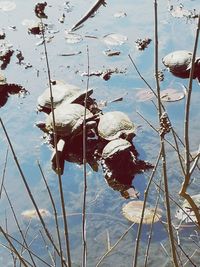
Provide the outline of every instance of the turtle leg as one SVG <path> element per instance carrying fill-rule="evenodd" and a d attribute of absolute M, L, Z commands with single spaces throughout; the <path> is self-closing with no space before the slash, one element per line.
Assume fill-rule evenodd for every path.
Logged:
<path fill-rule="evenodd" d="M 57 144 L 57 149 L 59 164 L 59 169 L 58 171 L 58 167 L 56 163 L 56 151 L 55 147 L 51 158 L 52 168 L 56 173 L 60 173 L 62 176 L 64 169 L 64 157 L 62 155 L 65 145 L 65 141 L 62 139 L 60 139 Z"/>

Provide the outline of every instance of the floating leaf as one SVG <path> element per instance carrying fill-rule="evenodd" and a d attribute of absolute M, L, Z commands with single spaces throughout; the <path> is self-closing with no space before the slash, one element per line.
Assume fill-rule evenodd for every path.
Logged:
<path fill-rule="evenodd" d="M 143 206 L 144 202 L 142 201 L 131 201 L 122 208 L 122 213 L 126 219 L 127 219 L 132 222 L 139 223 L 140 223 Z M 154 208 L 146 207 L 145 209 L 143 221 L 144 224 L 148 224 L 152 223 L 153 217 L 154 217 L 154 222 L 158 222 L 160 220 L 161 216 L 161 211 L 160 209 L 156 211 L 155 218 L 154 216 L 155 210 Z"/>
<path fill-rule="evenodd" d="M 16 6 L 15 2 L 7 1 L 0 1 L 0 9 L 3 11 L 11 11 L 15 9 L 16 7 Z"/>
<path fill-rule="evenodd" d="M 114 17 L 118 18 L 125 17 L 128 15 L 124 12 L 122 11 L 118 11 L 120 12 L 116 12 L 114 15 Z"/>
<path fill-rule="evenodd" d="M 186 222 L 184 223 L 189 223 L 193 221 L 196 222 L 197 222 L 197 220 L 195 214 L 187 200 L 185 200 L 182 205 L 182 209 L 178 209 L 176 213 L 175 217 L 182 221 Z M 191 196 L 191 197 L 199 209 L 200 209 L 200 194 L 198 194 Z"/>
<path fill-rule="evenodd" d="M 139 89 L 139 92 L 136 93 L 136 100 L 139 102 L 144 102 L 150 100 L 152 100 L 154 96 L 153 92 L 148 89 Z"/>
<path fill-rule="evenodd" d="M 120 34 L 114 33 L 111 34 L 106 35 L 103 37 L 103 41 L 108 45 L 121 45 L 129 39 L 125 36 Z"/>
<path fill-rule="evenodd" d="M 141 51 L 146 49 L 152 40 L 149 38 L 145 38 L 143 39 L 139 38 L 135 41 L 136 47 L 137 49 Z"/>
<path fill-rule="evenodd" d="M 120 53 L 122 52 L 113 50 L 107 49 L 109 50 L 105 50 L 103 53 L 107 56 L 111 57 L 112 56 L 116 56 L 120 55 Z"/>
<path fill-rule="evenodd" d="M 161 92 L 161 100 L 164 101 L 169 102 L 173 102 L 181 100 L 185 97 L 185 93 L 182 91 L 177 90 L 175 89 L 170 88 L 166 89 L 162 91 Z"/>
<path fill-rule="evenodd" d="M 175 7 L 171 6 L 170 12 L 172 16 L 178 18 L 182 18 L 184 17 L 192 19 L 193 17 L 193 19 L 198 18 L 198 13 L 196 13 L 194 9 L 193 11 L 191 10 L 184 9 L 182 5 L 180 5 L 174 8 Z"/>
<path fill-rule="evenodd" d="M 78 43 L 82 41 L 82 36 L 74 33 L 70 33 L 66 32 L 65 37 L 65 38 L 68 44 L 69 43 L 74 44 L 74 43 Z"/>
<path fill-rule="evenodd" d="M 21 213 L 22 216 L 26 219 L 38 219 L 38 216 L 36 210 L 32 209 L 33 210 L 26 210 Z M 39 209 L 40 213 L 43 218 L 51 217 L 51 214 L 48 210 L 44 209 Z"/>

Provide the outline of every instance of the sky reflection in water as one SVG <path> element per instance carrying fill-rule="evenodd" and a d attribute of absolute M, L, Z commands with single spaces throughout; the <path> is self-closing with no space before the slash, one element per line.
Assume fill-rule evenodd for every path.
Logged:
<path fill-rule="evenodd" d="M 134 144 L 142 159 L 154 163 L 159 149 L 158 139 L 156 135 L 137 114 L 135 110 L 138 110 L 153 123 L 157 124 L 156 112 L 150 102 L 138 102 L 135 98 L 138 88 L 145 88 L 144 83 L 139 78 L 128 57 L 129 52 L 145 78 L 154 86 L 154 70 L 153 41 L 145 51 L 137 51 L 134 42 L 139 38 L 154 38 L 153 5 L 150 1 L 136 1 L 134 5 L 131 1 L 109 1 L 106 8 L 102 6 L 97 15 L 84 23 L 84 27 L 80 28 L 76 33 L 82 36 L 82 41 L 75 44 L 68 44 L 64 38 L 64 30 L 69 30 L 88 9 L 92 5 L 93 1 L 88 1 L 86 6 L 77 1 L 72 1 L 70 8 L 63 5 L 63 1 L 48 1 L 48 24 L 52 24 L 47 36 L 54 36 L 48 46 L 49 58 L 52 78 L 65 81 L 76 85 L 85 88 L 87 77 L 81 77 L 82 73 L 87 71 L 87 62 L 86 47 L 89 46 L 90 66 L 91 71 L 95 71 L 110 68 L 126 69 L 126 74 L 113 74 L 107 82 L 99 77 L 90 77 L 90 86 L 95 88 L 94 95 L 97 101 L 113 99 L 120 96 L 125 95 L 123 102 L 113 103 L 104 108 L 105 112 L 113 110 L 120 110 L 128 114 L 131 119 L 139 126 L 134 140 Z M 44 120 L 43 114 L 39 114 L 35 111 L 37 98 L 48 85 L 47 78 L 46 64 L 44 58 L 43 46 L 35 46 L 41 39 L 36 36 L 28 34 L 27 26 L 21 25 L 24 20 L 37 20 L 34 14 L 35 1 L 24 1 L 16 0 L 16 10 L 1 13 L 1 27 L 5 29 L 6 36 L 5 40 L 13 45 L 14 53 L 6 69 L 1 71 L 9 82 L 19 84 L 31 93 L 23 100 L 11 96 L 5 105 L 0 109 L 0 113 L 15 148 L 19 160 L 36 197 L 38 203 L 42 204 L 42 208 L 50 209 L 48 197 L 37 166 L 36 160 L 40 160 L 43 169 L 51 187 L 55 193 L 56 202 L 59 208 L 58 190 L 55 174 L 51 171 L 50 158 L 51 153 L 46 144 L 42 144 L 41 132 L 33 125 L 37 120 Z M 88 166 L 88 205 L 87 212 L 90 213 L 87 224 L 88 228 L 88 266 L 93 266 L 97 259 L 105 250 L 106 228 L 115 241 L 122 234 L 129 224 L 121 215 L 121 207 L 126 201 L 118 193 L 107 186 L 101 172 L 95 174 Z M 173 18 L 167 10 L 167 1 L 160 1 L 158 6 L 159 16 L 159 45 L 160 69 L 164 68 L 161 62 L 161 58 L 171 51 L 181 49 L 192 50 L 195 30 L 195 24 L 193 20 Z M 63 178 L 67 212 L 72 213 L 80 213 L 82 205 L 80 200 L 83 188 L 83 168 L 68 162 Z M 32 207 L 29 201 L 10 152 L 6 174 L 5 185 L 15 207 L 17 214 Z M 114 253 L 114 257 L 105 261 L 108 267 L 120 262 L 127 266 L 131 266 L 133 242 L 135 240 L 136 228 L 134 228 Z M 194 95 L 192 99 L 193 108 L 191 112 L 192 148 L 197 148 L 199 141 L 199 127 L 196 122 L 199 118 L 199 85 L 194 80 Z M 74 249 L 72 255 L 74 259 L 78 258 L 76 263 L 80 261 L 81 239 L 80 226 L 81 216 L 70 216 L 69 225 L 71 232 L 71 244 Z M 182 137 L 184 107 L 182 102 L 166 104 L 168 112 L 178 132 Z M 169 178 L 171 193 L 177 196 L 180 186 L 180 172 L 179 168 L 174 169 L 176 161 L 171 152 L 168 159 L 169 169 Z M 128 40 L 121 46 L 113 47 L 105 44 L 102 37 L 111 33 L 116 33 L 127 36 Z M 5 208 L 9 224 L 9 230 L 15 234 L 16 230 L 5 196 L 1 200 L 0 221 L 4 226 Z M 179 83 L 186 85 L 188 81 L 179 79 L 165 71 L 165 80 L 161 84 L 161 89 L 172 87 L 180 87 Z M 141 194 L 142 199 L 147 180 L 144 175 L 137 175 L 134 180 L 134 185 Z M 0 129 L 0 137 L 1 153 L 0 157 L 1 169 L 3 169 L 7 145 L 2 129 Z M 159 224 L 153 240 L 167 242 L 164 230 Z M 22 52 L 25 64 L 30 64 L 34 67 L 25 69 L 24 65 L 17 64 L 16 52 L 18 48 Z M 9 266 L 6 251 L 0 247 L 0 266 Z M 115 49 L 121 52 L 120 56 L 112 57 L 106 57 L 102 52 L 108 49 Z M 156 258 L 152 257 L 151 267 L 163 264 L 163 255 L 161 252 Z M 184 1 L 185 8 L 194 8 L 199 9 L 199 1 Z M 123 11 L 128 15 L 121 18 L 115 18 L 114 13 Z M 58 56 L 58 54 L 80 52 L 76 55 L 70 57 Z M 153 204 L 155 200 L 155 192 L 153 189 L 148 200 Z M 63 24 L 57 21 L 65 13 L 65 20 Z M 158 244 L 154 241 L 152 249 L 158 250 Z M 145 229 L 141 240 L 146 241 L 146 232 Z M 16 26 L 17 30 L 7 29 L 12 25 Z M 33 226 L 30 231 L 30 237 L 32 232 L 37 226 Z M 196 187 L 192 185 L 192 190 L 196 193 Z M 36 245 L 35 249 L 39 251 L 41 247 Z M 171 1 L 176 6 L 178 1 Z M 83 37 L 92 36 L 97 38 Z M 51 220 L 49 224 L 53 227 Z"/>

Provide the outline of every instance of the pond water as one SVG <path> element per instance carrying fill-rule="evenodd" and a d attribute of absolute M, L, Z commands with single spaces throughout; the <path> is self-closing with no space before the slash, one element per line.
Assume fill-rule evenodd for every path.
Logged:
<path fill-rule="evenodd" d="M 89 80 L 90 87 L 94 88 L 93 95 L 97 102 L 114 99 L 123 96 L 123 101 L 108 104 L 103 110 L 108 111 L 117 110 L 125 112 L 138 127 L 136 135 L 133 141 L 142 159 L 154 164 L 159 152 L 159 137 L 139 115 L 138 111 L 157 128 L 157 111 L 151 101 L 138 101 L 137 95 L 140 90 L 146 89 L 146 85 L 139 77 L 128 56 L 129 53 L 146 80 L 155 89 L 154 70 L 154 41 L 143 51 L 138 51 L 134 42 L 139 38 L 149 38 L 154 39 L 154 12 L 153 1 L 118 1 L 110 0 L 105 7 L 101 7 L 95 16 L 87 20 L 81 28 L 74 32 L 81 41 L 73 43 L 74 39 L 70 41 L 65 39 L 66 32 L 85 14 L 94 3 L 90 0 L 84 1 L 49 1 L 46 10 L 49 18 L 43 21 L 49 26 L 46 35 L 50 41 L 47 46 L 52 79 L 60 80 L 77 85 L 82 88 L 86 88 L 88 78 L 81 74 L 87 71 L 88 65 L 87 46 L 89 51 L 89 60 L 90 72 L 117 68 L 125 73 L 113 73 L 110 79 L 106 81 L 100 77 L 91 76 Z M 38 97 L 48 86 L 48 78 L 43 45 L 38 45 L 42 42 L 41 36 L 29 34 L 27 24 L 31 21 L 37 21 L 34 11 L 35 1 L 15 0 L 16 7 L 9 11 L 4 11 L 0 4 L 1 27 L 6 35 L 5 39 L 0 41 L 11 44 L 14 51 L 9 64 L 0 72 L 7 78 L 7 82 L 22 85 L 29 93 L 24 98 L 17 95 L 11 95 L 4 106 L 0 108 L 0 114 L 8 133 L 25 176 L 39 207 L 48 210 L 53 214 L 49 198 L 38 167 L 37 161 L 39 161 L 53 193 L 59 216 L 61 212 L 57 176 L 52 170 L 50 160 L 52 152 L 42 137 L 42 132 L 35 126 L 35 122 L 44 120 L 45 115 L 36 111 Z M 131 224 L 122 216 L 121 209 L 129 200 L 124 199 L 119 193 L 108 186 L 101 171 L 93 172 L 91 168 L 87 165 L 87 234 L 88 266 L 94 267 L 107 248 L 107 232 L 112 246 Z M 161 59 L 170 52 L 176 50 L 193 50 L 197 20 L 184 17 L 180 18 L 174 17 L 169 13 L 169 6 L 180 7 L 191 10 L 200 10 L 199 0 L 189 1 L 167 1 L 161 0 L 158 4 L 159 54 L 159 70 L 164 68 Z M 71 254 L 73 266 L 81 266 L 82 245 L 81 240 L 81 220 L 83 189 L 83 167 L 66 161 L 64 174 L 62 178 L 68 220 Z M 39 223 L 33 220 L 30 225 L 21 215 L 22 211 L 34 208 L 33 207 L 9 149 L 4 185 L 12 203 L 21 226 L 25 232 L 28 226 L 28 243 L 32 241 L 31 248 L 46 261 L 50 262 L 48 254 L 38 229 L 42 229 Z M 137 225 L 134 225 L 125 237 L 113 251 L 106 257 L 101 266 L 132 266 L 134 246 L 137 232 Z M 173 266 L 163 248 L 169 251 L 169 244 L 164 223 L 155 223 L 154 228 L 148 266 Z M 182 180 L 182 173 L 177 159 L 177 155 L 171 147 L 167 146 L 167 159 L 169 187 L 169 192 L 177 202 L 181 203 L 179 192 Z M 198 82 L 194 79 L 191 112 L 190 129 L 191 151 L 198 150 L 200 126 L 198 122 L 200 111 L 199 105 L 200 89 Z M 179 135 L 183 139 L 184 113 L 185 100 L 175 102 L 166 103 L 166 109 L 174 127 Z M 4 227 L 7 222 L 8 232 L 17 238 L 19 233 L 5 194 L 3 192 L 0 202 L 0 224 Z M 193 233 L 198 243 L 196 228 L 181 229 L 180 235 L 183 248 L 190 255 L 198 248 L 189 238 Z M 188 79 L 183 80 L 175 77 L 169 72 L 164 71 L 165 78 L 161 85 L 161 90 L 168 88 L 174 88 L 181 91 L 183 85 L 188 86 Z M 150 172 L 146 172 L 135 176 L 133 184 L 140 193 L 140 199 L 144 199 L 144 193 Z M 0 169 L 2 178 L 8 144 L 4 132 L 0 126 Z M 144 226 L 142 232 L 138 262 L 138 266 L 144 266 L 144 257 L 150 226 Z M 120 34 L 127 37 L 122 45 L 114 45 L 105 43 L 104 36 L 113 33 Z M 0 266 L 13 266 L 12 255 L 0 245 Z M 189 190 L 192 195 L 199 193 L 199 168 L 194 173 L 194 178 Z M 154 206 L 156 199 L 156 188 L 152 185 L 147 201 Z M 55 234 L 55 228 L 53 216 L 49 216 L 46 220 L 51 233 Z M 120 51 L 120 56 L 107 57 L 103 52 L 108 49 Z M 18 60 L 16 56 L 18 50 L 22 52 L 24 64 L 17 64 Z M 198 250 L 194 255 L 193 261 L 198 267 L 200 254 Z M 159 169 L 156 174 L 155 181 L 159 182 L 163 171 Z M 172 217 L 175 221 L 176 206 L 172 203 Z M 64 23 L 60 23 L 58 19 L 62 18 L 65 13 Z M 162 198 L 159 206 L 164 209 Z M 61 54 L 75 54 L 71 56 L 61 56 Z M 46 266 L 38 261 L 37 266 Z M 167 221 L 164 213 L 162 220 Z M 200 45 L 196 54 L 200 54 Z M 1 235 L 0 242 L 5 243 Z M 190 262 L 183 266 L 192 266 Z"/>

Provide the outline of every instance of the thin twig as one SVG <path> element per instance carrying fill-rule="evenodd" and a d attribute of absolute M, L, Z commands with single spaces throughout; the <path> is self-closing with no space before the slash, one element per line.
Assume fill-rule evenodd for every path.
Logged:
<path fill-rule="evenodd" d="M 51 79 L 50 68 L 49 63 L 47 50 L 45 37 L 44 34 L 44 25 L 41 17 L 42 30 L 43 44 L 44 44 L 45 56 L 47 68 L 48 78 L 50 92 L 51 108 L 53 125 L 54 139 L 54 144 L 56 155 L 56 164 L 58 177 L 60 194 L 61 205 L 63 216 L 64 229 L 66 248 L 67 252 L 68 266 L 71 267 L 71 263 L 70 246 L 69 239 L 68 226 L 66 213 L 64 196 L 63 189 L 62 185 L 61 172 L 59 161 L 59 156 L 57 148 L 57 135 L 55 125 L 55 118 L 53 100 L 53 95 L 52 90 Z M 61 259 L 63 259 L 62 254 L 62 250 L 60 251 L 61 257 Z"/>
<path fill-rule="evenodd" d="M 134 252 L 133 263 L 133 267 L 135 267 L 137 266 L 137 262 L 139 249 L 139 245 L 141 233 L 143 220 L 144 218 L 144 214 L 147 200 L 148 194 L 150 187 L 152 181 L 158 166 L 160 160 L 161 154 L 161 149 L 156 160 L 155 167 L 153 169 L 150 177 L 146 188 L 144 194 L 144 201 L 142 209 L 141 217 L 140 222 L 138 228 L 136 240 Z"/>
<path fill-rule="evenodd" d="M 87 46 L 87 81 L 85 98 L 84 105 L 84 112 L 83 131 L 83 169 L 84 167 L 83 174 L 84 182 L 83 197 L 82 216 L 82 240 L 83 244 L 82 261 L 82 267 L 85 267 L 87 264 L 87 252 L 86 233 L 86 207 L 87 187 L 87 170 L 86 165 L 87 161 L 86 156 L 86 144 L 87 140 L 86 131 L 86 124 L 87 102 L 89 83 L 89 76 L 90 68 L 89 53 L 89 49 Z"/>
<path fill-rule="evenodd" d="M 58 255 L 60 256 L 60 252 L 55 244 L 51 235 L 49 232 L 48 228 L 46 226 L 36 202 L 33 196 L 29 186 L 26 180 L 26 178 L 22 170 L 20 165 L 13 147 L 11 141 L 9 137 L 6 129 L 1 118 L 0 119 L 0 123 L 2 127 L 8 142 L 13 156 L 15 162 L 19 172 L 24 184 L 28 194 L 36 211 L 42 225 L 45 231 L 45 232 L 51 243 L 55 249 Z"/>
<path fill-rule="evenodd" d="M 8 157 L 8 153 L 9 149 L 7 148 L 5 160 L 3 171 L 1 183 L 0 190 L 0 198 L 1 200 L 2 191 L 4 183 L 6 170 L 7 163 Z"/>
<path fill-rule="evenodd" d="M 40 234 L 42 238 L 47 251 L 52 262 L 54 267 L 55 267 L 56 264 L 54 259 L 50 251 L 46 241 L 43 234 L 41 230 L 39 230 Z"/>
<path fill-rule="evenodd" d="M 178 267 L 178 263 L 177 259 L 175 243 L 174 238 L 172 225 L 171 220 L 171 214 L 169 196 L 168 185 L 167 166 L 166 159 L 165 146 L 164 139 L 162 135 L 160 135 L 160 141 L 162 158 L 162 162 L 163 176 L 165 192 L 165 202 L 166 206 L 168 231 L 170 242 L 171 249 L 171 253 L 173 258 L 173 262 L 176 267 Z M 155 75 L 157 91 L 158 99 L 158 108 L 159 112 L 158 116 L 160 121 L 162 113 L 162 106 L 160 92 L 160 88 L 158 76 L 158 19 L 157 14 L 158 16 L 157 5 L 157 0 L 154 0 L 154 6 L 155 24 L 154 22 L 155 28 Z"/>
<path fill-rule="evenodd" d="M 153 216 L 150 230 L 148 239 L 148 243 L 147 244 L 145 256 L 144 267 L 147 267 L 148 258 L 149 254 L 149 252 L 151 241 L 153 230 L 154 222 L 158 206 L 160 199 L 160 193 L 161 189 L 160 191 L 159 189 L 157 198 L 156 202 Z M 161 185 L 161 180 L 160 183 Z"/>
<path fill-rule="evenodd" d="M 3 186 L 4 191 L 6 195 L 8 201 L 14 217 L 15 222 L 20 233 L 23 241 L 26 247 L 28 247 L 28 245 L 25 237 L 18 221 L 14 208 L 7 192 L 6 188 Z M 36 264 L 30 252 L 28 250 L 29 255 L 34 267 L 36 267 Z"/>
<path fill-rule="evenodd" d="M 26 250 L 28 251 L 36 258 L 44 264 L 49 267 L 53 267 L 49 263 L 45 261 L 35 253 L 29 249 L 30 248 L 24 246 L 22 243 L 12 236 L 4 231 L 2 227 L 0 225 L 0 232 L 1 232 L 6 234 L 6 237 L 4 236 L 9 243 L 8 239 L 9 240 L 11 239 L 18 244 Z M 28 263 L 30 266 L 27 267 L 33 266 L 32 264 L 22 257 L 19 253 L 18 253 L 16 253 L 17 251 L 14 245 L 12 246 L 12 250 L 16 255 L 19 259 L 21 261 L 19 262 L 23 264 L 24 261 Z M 0 246 L 1 245 L 9 250 L 10 250 L 10 248 L 4 244 L 1 244 L 0 242 Z M 20 255 L 20 259 L 18 256 L 18 254 Z M 11 240 L 10 242 L 12 243 Z M 21 260 L 22 258 L 22 261 Z"/>
<path fill-rule="evenodd" d="M 46 179 L 44 173 L 40 164 L 38 160 L 37 162 L 38 166 L 43 180 L 47 189 L 48 194 L 50 199 L 54 214 L 54 216 L 56 227 L 57 234 L 59 246 L 60 251 L 62 251 L 62 244 L 61 239 L 59 226 L 58 219 L 57 211 L 55 203 L 50 189 Z M 61 266 L 63 267 L 65 264 L 65 258 L 64 260 L 63 256 L 61 252 L 61 257 L 60 257 L 61 262 Z"/>
<path fill-rule="evenodd" d="M 190 119 L 189 121 L 190 113 L 190 108 L 192 92 L 193 75 L 194 71 L 195 60 L 198 44 L 200 25 L 200 15 L 199 13 L 198 25 L 196 31 L 196 35 L 193 53 L 191 66 L 189 83 L 187 92 L 187 96 L 185 110 L 185 117 L 184 130 L 185 150 L 185 178 L 182 184 L 181 190 L 180 190 L 179 194 L 186 199 L 194 212 L 199 226 L 200 228 L 200 215 L 199 210 L 197 206 L 191 196 L 187 193 L 187 189 L 190 182 L 191 175 L 190 162 L 190 152 L 189 131 L 189 125 Z"/>
<path fill-rule="evenodd" d="M 5 232 L 1 226 L 0 227 L 0 231 L 3 235 L 5 239 L 6 239 L 10 247 L 15 254 L 23 265 L 26 267 L 29 267 L 26 262 L 26 261 L 19 253 L 9 238 L 7 233 Z M 30 265 L 32 266 L 31 263 Z"/>
<path fill-rule="evenodd" d="M 112 250 L 113 252 L 113 250 L 119 243 L 126 235 L 130 230 L 133 226 L 134 225 L 136 224 L 134 223 L 133 222 L 130 226 L 123 234 L 117 241 L 112 247 L 111 245 L 111 248 L 103 255 L 95 266 L 96 267 L 98 267 L 101 263 L 108 255 Z"/>

